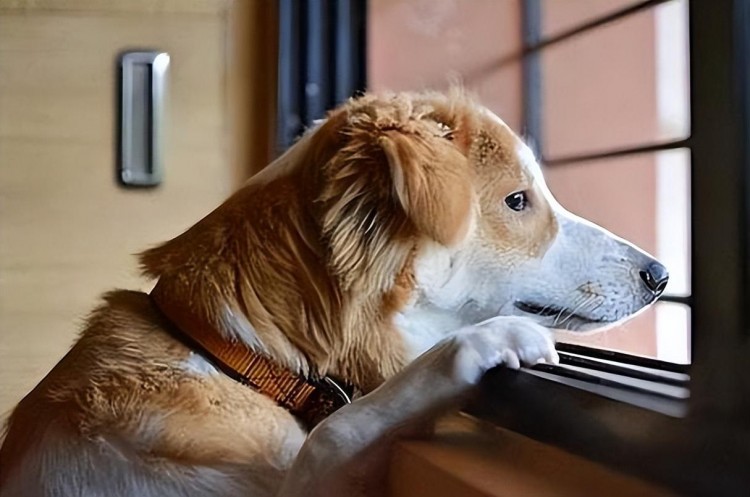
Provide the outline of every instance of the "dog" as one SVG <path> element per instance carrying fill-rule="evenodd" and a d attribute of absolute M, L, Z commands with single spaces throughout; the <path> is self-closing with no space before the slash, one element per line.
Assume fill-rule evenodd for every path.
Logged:
<path fill-rule="evenodd" d="M 345 102 L 208 216 L 179 236 L 139 255 L 144 274 L 157 282 L 151 294 L 120 290 L 106 294 L 72 349 L 10 415 L 0 455 L 1 496 L 281 496 L 382 495 L 389 448 L 394 437 L 420 430 L 439 414 L 459 406 L 488 369 L 558 362 L 550 328 L 589 331 L 619 322 L 651 304 L 665 289 L 667 270 L 651 256 L 602 229 L 565 211 L 548 191 L 533 153 L 505 123 L 463 91 L 367 95 Z"/>

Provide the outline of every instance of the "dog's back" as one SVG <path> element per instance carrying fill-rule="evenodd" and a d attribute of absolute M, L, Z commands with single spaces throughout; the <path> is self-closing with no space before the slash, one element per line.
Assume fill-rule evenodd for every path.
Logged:
<path fill-rule="evenodd" d="M 93 313 L 79 341 L 51 372 L 12 412 L 0 454 L 0 487 L 2 495 L 106 495 L 115 487 L 124 495 L 182 495 L 196 492 L 202 495 L 271 494 L 305 438 L 293 417 L 270 399 L 228 378 L 171 336 L 164 321 L 145 293 L 118 291 L 106 295 L 106 303 Z"/>

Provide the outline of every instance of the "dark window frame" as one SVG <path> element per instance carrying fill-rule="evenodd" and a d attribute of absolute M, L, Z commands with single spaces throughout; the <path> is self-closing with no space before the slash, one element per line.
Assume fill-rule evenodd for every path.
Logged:
<path fill-rule="evenodd" d="M 750 354 L 750 322 L 745 310 L 750 301 L 750 68 L 750 2 L 743 0 L 689 0 L 691 134 L 685 139 L 544 161 L 550 167 L 599 159 L 685 147 L 691 150 L 692 296 L 668 299 L 691 306 L 693 341 L 692 365 L 684 368 L 659 361 L 647 361 L 649 367 L 691 374 L 689 399 L 665 399 L 633 391 L 631 397 L 643 397 L 639 408 L 627 399 L 614 400 L 600 395 L 608 386 L 595 383 L 587 392 L 581 388 L 596 382 L 565 373 L 564 367 L 544 366 L 517 373 L 499 368 L 484 377 L 482 399 L 469 409 L 474 415 L 690 495 L 745 495 L 750 487 L 750 380 L 744 359 Z M 535 146 L 540 143 L 540 127 L 538 52 L 544 47 L 671 0 L 651 0 L 638 3 L 543 41 L 536 37 L 540 0 L 523 0 L 524 48 L 522 55 L 527 102 L 524 112 L 526 130 Z M 572 358 L 606 358 L 606 352 L 594 348 L 574 347 Z M 642 358 L 614 353 L 609 359 L 624 366 L 640 363 Z M 615 394 L 627 393 L 625 387 L 614 385 Z M 677 405 L 680 415 L 664 414 Z M 562 345 L 563 356 L 572 349 Z"/>
<path fill-rule="evenodd" d="M 367 0 L 278 0 L 279 45 L 277 113 L 278 117 L 276 135 L 277 152 L 283 152 L 316 120 L 324 117 L 326 111 L 333 108 L 348 98 L 364 91 L 366 86 L 366 34 Z"/>

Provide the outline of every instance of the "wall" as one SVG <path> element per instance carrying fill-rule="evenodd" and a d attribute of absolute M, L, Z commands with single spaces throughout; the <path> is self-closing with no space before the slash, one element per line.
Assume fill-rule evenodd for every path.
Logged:
<path fill-rule="evenodd" d="M 261 130 L 269 128 L 267 107 L 273 103 L 261 78 L 253 79 L 255 86 L 244 86 L 240 80 L 264 61 L 273 60 L 255 36 L 237 37 L 239 27 L 265 23 L 268 12 L 254 2 L 219 0 L 121 0 L 114 2 L 99 0 L 0 0 L 0 291 L 0 414 L 8 410 L 45 375 L 71 345 L 87 313 L 96 305 L 102 292 L 115 288 L 148 289 L 151 283 L 139 277 L 133 254 L 176 235 L 209 212 L 269 158 Z M 155 189 L 123 189 L 115 183 L 116 125 L 116 57 L 121 50 L 146 47 L 167 51 L 171 55 L 165 135 L 165 170 L 163 184 Z M 243 19 L 235 17 L 238 7 L 243 9 Z"/>

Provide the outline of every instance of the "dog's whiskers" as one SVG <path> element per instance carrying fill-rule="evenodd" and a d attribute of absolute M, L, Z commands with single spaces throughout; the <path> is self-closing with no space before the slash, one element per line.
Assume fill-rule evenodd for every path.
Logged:
<path fill-rule="evenodd" d="M 580 308 L 580 302 L 586 303 L 589 297 L 589 296 L 584 294 L 576 297 L 573 301 L 573 305 L 570 307 L 561 307 L 560 311 L 553 321 L 552 326 L 555 327 L 562 324 L 568 320 L 572 317 L 576 310 Z M 566 310 L 570 311 L 569 315 L 564 319 L 560 319 L 563 315 Z"/>
<path fill-rule="evenodd" d="M 581 303 L 571 309 L 567 316 L 563 320 L 555 325 L 562 325 L 570 321 L 572 317 L 576 315 L 579 311 L 587 307 L 590 303 L 596 299 L 596 296 L 592 295 L 587 295 Z"/>

